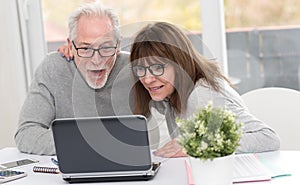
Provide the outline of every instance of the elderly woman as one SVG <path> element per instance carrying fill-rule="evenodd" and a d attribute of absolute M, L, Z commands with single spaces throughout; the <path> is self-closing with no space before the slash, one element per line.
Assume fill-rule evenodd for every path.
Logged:
<path fill-rule="evenodd" d="M 164 22 L 159 22 L 148 25 L 138 32 L 132 45 L 130 58 L 133 74 L 136 82 L 134 86 L 135 92 L 135 113 L 144 115 L 150 118 L 150 127 L 154 128 L 150 136 L 151 140 L 155 140 L 159 135 L 161 140 L 157 143 L 166 143 L 157 150 L 156 154 L 160 156 L 169 157 L 185 156 L 186 155 L 176 140 L 177 133 L 175 117 L 188 118 L 196 111 L 199 106 L 204 106 L 209 102 L 213 102 L 213 106 L 224 106 L 236 114 L 237 118 L 237 122 L 243 122 L 243 133 L 237 153 L 246 152 L 261 152 L 265 151 L 278 150 L 280 145 L 279 139 L 275 132 L 267 125 L 249 113 L 239 94 L 232 88 L 230 82 L 221 72 L 217 64 L 207 60 L 197 52 L 188 38 L 179 28 L 171 24 Z"/>

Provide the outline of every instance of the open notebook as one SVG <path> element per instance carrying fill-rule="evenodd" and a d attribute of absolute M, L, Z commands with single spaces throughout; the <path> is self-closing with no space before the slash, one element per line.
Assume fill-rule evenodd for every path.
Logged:
<path fill-rule="evenodd" d="M 268 159 L 268 157 L 264 157 L 259 154 L 249 153 L 247 154 L 239 154 L 235 155 L 234 164 L 233 181 L 231 182 L 235 183 L 256 182 L 265 181 L 269 181 L 273 178 L 275 178 L 285 176 L 289 176 L 292 174 L 277 164 L 274 164 L 274 159 Z M 189 163 L 186 159 L 185 164 L 186 162 L 186 167 L 188 180 L 188 184 L 190 185 L 194 185 L 194 178 L 192 175 L 191 169 Z"/>
<path fill-rule="evenodd" d="M 267 181 L 271 180 L 272 176 L 271 172 L 267 169 L 255 155 L 256 154 L 239 154 L 235 156 L 234 165 L 233 183 L 246 182 Z"/>

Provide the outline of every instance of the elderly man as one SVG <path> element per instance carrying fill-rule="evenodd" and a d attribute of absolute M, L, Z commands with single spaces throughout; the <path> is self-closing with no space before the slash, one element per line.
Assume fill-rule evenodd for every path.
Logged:
<path fill-rule="evenodd" d="M 29 153 L 51 155 L 55 154 L 55 150 L 51 127 L 51 123 L 54 119 L 59 118 L 96 116 L 132 114 L 130 106 L 130 90 L 131 86 L 128 66 L 129 56 L 128 54 L 120 52 L 120 43 L 119 24 L 117 16 L 110 10 L 97 3 L 89 3 L 77 8 L 71 15 L 69 19 L 69 31 L 68 46 L 74 54 L 74 60 L 65 63 L 59 53 L 49 53 L 37 70 L 26 99 L 21 111 L 18 129 L 15 135 L 15 139 L 18 149 L 23 152 Z"/>

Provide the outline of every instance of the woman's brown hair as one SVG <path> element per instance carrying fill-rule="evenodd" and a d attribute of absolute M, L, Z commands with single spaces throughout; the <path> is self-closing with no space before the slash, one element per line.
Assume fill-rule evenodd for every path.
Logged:
<path fill-rule="evenodd" d="M 180 114 L 186 110 L 187 102 L 189 96 L 197 82 L 202 82 L 203 85 L 207 85 L 219 92 L 221 88 L 220 79 L 224 79 L 229 82 L 225 76 L 221 72 L 217 64 L 204 58 L 204 57 L 199 54 L 193 46 L 191 42 L 184 32 L 174 25 L 164 22 L 156 22 L 158 23 L 149 24 L 140 31 L 137 34 L 132 45 L 131 50 L 130 61 L 132 66 L 140 63 L 143 59 L 151 63 L 151 57 L 160 57 L 166 59 L 167 61 L 171 61 L 171 65 L 175 66 L 175 76 L 174 91 L 171 95 L 169 100 L 171 105 L 174 109 L 174 111 Z M 136 82 L 134 86 L 135 96 L 135 104 L 134 113 L 148 116 L 150 115 L 149 104 L 151 100 L 151 96 L 137 77 L 134 77 Z"/>

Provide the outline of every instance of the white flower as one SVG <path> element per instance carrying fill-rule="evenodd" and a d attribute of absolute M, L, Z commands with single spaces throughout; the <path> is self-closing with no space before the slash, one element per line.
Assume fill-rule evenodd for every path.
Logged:
<path fill-rule="evenodd" d="M 208 145 L 206 142 L 202 141 L 201 142 L 201 143 L 199 147 L 200 151 L 202 151 L 206 149 L 207 149 Z"/>
<path fill-rule="evenodd" d="M 223 138 L 220 133 L 216 133 L 215 136 L 215 141 L 216 141 L 218 146 L 222 146 L 223 140 Z"/>
<path fill-rule="evenodd" d="M 199 135 L 204 135 L 205 134 L 207 129 L 206 128 L 204 124 L 204 123 L 203 119 L 202 121 L 198 120 L 197 122 L 200 122 L 198 127 L 198 131 Z"/>

